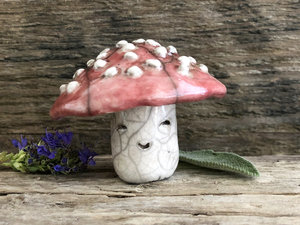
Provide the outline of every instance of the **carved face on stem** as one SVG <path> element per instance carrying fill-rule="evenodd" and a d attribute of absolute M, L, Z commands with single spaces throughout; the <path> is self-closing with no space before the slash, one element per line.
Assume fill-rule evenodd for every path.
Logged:
<path fill-rule="evenodd" d="M 149 107 L 151 106 L 138 107 L 117 113 L 116 112 L 111 124 L 111 141 L 113 161 L 115 170 L 121 179 L 131 183 L 142 183 L 157 180 L 164 179 L 171 176 L 177 167 L 179 150 L 178 147 L 176 113 L 175 105 L 167 105 L 165 106 Z"/>
<path fill-rule="evenodd" d="M 114 48 L 106 48 L 94 59 L 88 60 L 86 69 L 78 69 L 75 73 L 71 82 L 61 85 L 60 90 L 61 94 L 54 104 L 50 112 L 51 117 L 56 119 L 66 116 L 93 116 L 108 113 L 116 113 L 112 125 L 112 149 L 114 166 L 119 176 L 125 181 L 139 183 L 167 178 L 173 174 L 178 161 L 178 149 L 175 112 L 175 104 L 182 102 L 200 101 L 210 97 L 223 97 L 226 93 L 226 87 L 209 74 L 206 66 L 198 63 L 192 56 L 180 56 L 174 46 L 165 47 L 151 39 L 138 39 L 130 43 L 124 40 L 118 42 Z"/>

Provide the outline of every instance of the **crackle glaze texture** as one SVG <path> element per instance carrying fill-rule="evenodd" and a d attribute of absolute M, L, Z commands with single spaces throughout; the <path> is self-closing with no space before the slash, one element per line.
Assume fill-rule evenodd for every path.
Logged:
<path fill-rule="evenodd" d="M 111 143 L 114 169 L 121 179 L 129 183 L 141 183 L 164 179 L 170 177 L 174 172 L 178 163 L 179 154 L 177 134 L 176 109 L 174 104 L 170 105 L 153 107 L 147 106 L 138 107 L 121 112 L 115 113 L 111 125 Z"/>

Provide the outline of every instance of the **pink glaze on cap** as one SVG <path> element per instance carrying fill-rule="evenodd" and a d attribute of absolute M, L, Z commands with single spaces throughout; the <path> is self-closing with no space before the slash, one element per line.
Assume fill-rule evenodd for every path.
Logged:
<path fill-rule="evenodd" d="M 117 43 L 116 48 L 103 50 L 95 60 L 89 60 L 87 69 L 79 69 L 74 75 L 74 80 L 66 85 L 62 85 L 60 89 L 61 93 L 50 110 L 51 117 L 55 119 L 67 116 L 91 116 L 125 110 L 139 106 L 157 106 L 184 102 L 199 101 L 211 97 L 222 98 L 226 93 L 226 87 L 203 69 L 203 64 L 199 67 L 194 58 L 185 56 L 179 57 L 176 50 L 172 45 L 167 48 L 152 40 L 147 40 L 139 39 L 130 43 L 122 41 Z"/>

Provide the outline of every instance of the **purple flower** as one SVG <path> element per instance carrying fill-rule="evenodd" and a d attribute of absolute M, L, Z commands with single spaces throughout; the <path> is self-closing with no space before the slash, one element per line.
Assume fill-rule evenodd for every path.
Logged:
<path fill-rule="evenodd" d="M 17 148 L 20 150 L 24 149 L 27 145 L 28 142 L 26 138 L 23 138 L 22 134 L 21 136 L 21 142 L 20 142 L 15 139 L 12 140 L 12 144 Z"/>
<path fill-rule="evenodd" d="M 31 158 L 28 159 L 28 164 L 32 164 L 33 163 L 33 159 Z"/>
<path fill-rule="evenodd" d="M 58 172 L 65 171 L 65 167 L 58 164 L 53 167 L 56 172 Z"/>
<path fill-rule="evenodd" d="M 37 146 L 37 152 L 40 156 L 41 155 L 48 157 L 49 159 L 53 159 L 55 157 L 55 153 L 57 152 L 54 151 L 50 152 L 44 145 L 41 145 Z"/>
<path fill-rule="evenodd" d="M 90 151 L 85 145 L 82 150 L 79 151 L 79 157 L 82 163 L 90 165 L 95 165 L 95 161 L 94 161 L 93 157 L 97 155 L 98 154 L 93 151 Z"/>
<path fill-rule="evenodd" d="M 64 145 L 70 145 L 72 141 L 73 134 L 72 132 L 68 132 L 60 133 L 57 131 L 56 132 L 56 136 L 58 139 L 58 140 L 62 141 Z"/>
<path fill-rule="evenodd" d="M 63 132 L 61 133 L 57 131 L 56 132 L 55 134 L 51 133 L 48 132 L 46 128 L 45 135 L 45 136 L 41 138 L 45 144 L 49 146 L 52 149 L 54 149 L 68 146 L 70 145 L 72 141 L 73 133 L 71 132 Z"/>
<path fill-rule="evenodd" d="M 32 149 L 30 149 L 29 153 L 30 157 L 35 158 L 37 158 Z"/>
<path fill-rule="evenodd" d="M 66 164 L 68 159 L 64 157 L 65 158 L 62 158 L 61 162 L 64 164 Z"/>
<path fill-rule="evenodd" d="M 54 149 L 58 147 L 62 147 L 61 146 L 60 142 L 58 138 L 54 138 L 56 137 L 51 133 L 48 133 L 47 129 L 46 128 L 45 135 L 45 136 L 41 138 L 44 142 L 46 144 L 52 149 Z"/>
<path fill-rule="evenodd" d="M 90 159 L 88 165 L 93 166 L 97 165 L 96 164 L 95 160 L 94 159 Z"/>
<path fill-rule="evenodd" d="M 12 144 L 18 149 L 26 152 L 25 159 L 25 163 L 28 168 L 36 164 L 36 167 L 32 167 L 39 171 L 47 171 L 52 173 L 57 172 L 67 174 L 73 172 L 77 172 L 87 167 L 87 165 L 96 165 L 95 160 L 93 159 L 96 154 L 95 152 L 84 146 L 81 148 L 74 148 L 72 144 L 73 132 L 58 132 L 60 131 L 48 132 L 46 128 L 44 135 L 36 142 L 32 142 L 28 143 L 27 139 L 21 136 L 21 140 L 12 140 Z M 32 172 L 33 170 L 29 170 Z"/>

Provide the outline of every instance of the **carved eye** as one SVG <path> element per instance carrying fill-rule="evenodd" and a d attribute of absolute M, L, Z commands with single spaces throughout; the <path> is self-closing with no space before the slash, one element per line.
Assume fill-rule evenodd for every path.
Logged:
<path fill-rule="evenodd" d="M 163 121 L 160 125 L 167 125 L 167 126 L 171 125 L 171 122 L 168 120 Z"/>
<path fill-rule="evenodd" d="M 119 132 L 124 132 L 128 129 L 127 128 L 124 124 L 121 124 L 117 126 L 116 130 Z"/>

